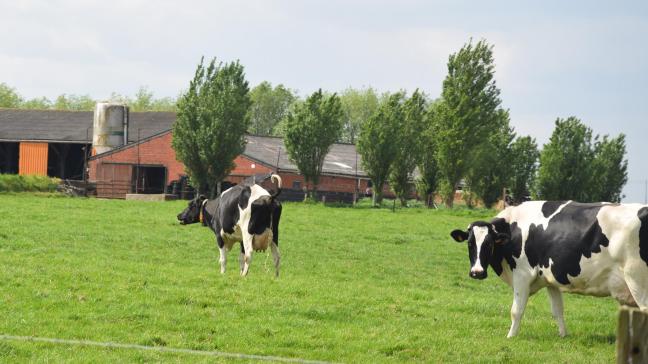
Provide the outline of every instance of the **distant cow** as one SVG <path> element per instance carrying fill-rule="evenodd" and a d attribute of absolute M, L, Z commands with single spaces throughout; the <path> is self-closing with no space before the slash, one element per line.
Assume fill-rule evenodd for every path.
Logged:
<path fill-rule="evenodd" d="M 642 310 L 648 310 L 648 206 L 636 204 L 622 204 L 533 201 L 505 209 L 492 222 L 478 221 L 470 224 L 466 230 L 453 230 L 450 235 L 458 242 L 467 242 L 471 267 L 469 276 L 476 279 L 486 279 L 488 265 L 515 291 L 511 312 L 512 324 L 507 337 L 514 337 L 518 332 L 528 297 L 544 287 L 548 289 L 553 315 L 557 322 L 561 337 L 567 334 L 563 316 L 562 291 L 595 296 L 612 296 L 622 304 L 637 306 Z"/>
<path fill-rule="evenodd" d="M 189 206 L 176 217 L 183 224 L 189 224 L 201 221 L 203 225 L 208 226 L 214 231 L 220 254 L 220 271 L 224 274 L 226 266 L 226 255 L 235 243 L 241 242 L 241 251 L 239 256 L 240 270 L 241 275 L 247 275 L 251 261 L 252 250 L 263 251 L 270 247 L 273 255 L 276 276 L 279 276 L 280 254 L 278 248 L 279 231 L 278 230 L 282 208 L 281 203 L 275 199 L 281 192 L 281 180 L 280 176 L 273 174 L 270 179 L 277 184 L 277 191 L 271 194 L 258 184 L 246 185 L 236 185 L 224 191 L 218 199 L 209 200 L 203 196 L 199 196 L 189 202 Z"/>

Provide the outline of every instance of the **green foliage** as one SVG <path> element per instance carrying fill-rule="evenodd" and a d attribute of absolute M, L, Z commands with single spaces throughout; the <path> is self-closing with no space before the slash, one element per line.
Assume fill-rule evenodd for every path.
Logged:
<path fill-rule="evenodd" d="M 627 162 L 624 158 L 626 153 L 625 137 L 622 133 L 616 138 L 609 138 L 606 134 L 600 142 L 598 135 L 592 138 L 592 130 L 575 117 L 564 119 L 558 118 L 555 123 L 555 128 L 549 142 L 540 153 L 540 164 L 536 189 L 537 197 L 549 200 L 574 200 L 584 202 L 595 202 L 599 201 L 614 202 L 619 202 L 622 197 L 621 192 L 623 187 L 627 181 Z"/>
<path fill-rule="evenodd" d="M 589 202 L 591 188 L 590 183 L 592 179 L 591 168 L 594 157 L 594 151 L 592 147 L 592 130 L 575 117 L 564 119 L 558 118 L 555 123 L 555 128 L 549 142 L 544 147 L 540 155 L 540 163 L 537 182 L 537 197 L 546 200 L 574 200 L 582 202 Z"/>
<path fill-rule="evenodd" d="M 81 111 L 93 111 L 97 102 L 88 95 L 61 94 L 63 95 L 58 96 L 54 102 L 51 108 L 58 110 Z"/>
<path fill-rule="evenodd" d="M 435 114 L 435 135 L 437 139 L 437 159 L 441 184 L 441 192 L 447 206 L 453 206 L 454 192 L 462 178 L 466 176 L 476 159 L 476 154 L 482 150 L 481 146 L 488 141 L 493 132 L 499 129 L 501 117 L 499 109 L 500 101 L 499 96 L 500 92 L 495 83 L 492 47 L 482 40 L 473 46 L 472 40 L 457 53 L 450 55 L 448 63 L 448 74 L 443 83 L 442 100 Z"/>
<path fill-rule="evenodd" d="M 176 112 L 176 105 L 177 101 L 173 98 L 167 97 L 155 99 L 153 92 L 146 86 L 141 86 L 136 93 L 134 98 L 132 98 L 113 92 L 109 99 L 111 102 L 120 103 L 128 105 L 131 111 L 138 112 L 152 111 L 159 112 Z"/>
<path fill-rule="evenodd" d="M 0 174 L 0 192 L 55 192 L 57 187 L 60 183 L 59 179 L 45 176 L 27 175 Z"/>
<path fill-rule="evenodd" d="M 420 196 L 424 196 L 426 205 L 430 208 L 433 204 L 433 193 L 437 191 L 439 176 L 437 158 L 437 144 L 434 129 L 435 131 L 434 121 L 436 120 L 435 116 L 438 111 L 440 103 L 438 99 L 430 105 L 425 116 L 425 126 L 420 133 L 420 157 L 418 161 L 418 167 L 420 175 L 416 183 L 417 191 Z"/>
<path fill-rule="evenodd" d="M 44 110 L 51 109 L 53 105 L 52 104 L 52 103 L 49 99 L 45 97 L 40 97 L 42 98 L 35 98 L 28 100 L 24 101 L 20 106 L 21 109 L 40 110 Z"/>
<path fill-rule="evenodd" d="M 392 165 L 398 151 L 399 147 L 396 137 L 398 134 L 399 125 L 403 119 L 403 114 L 402 105 L 404 96 L 402 92 L 390 95 L 382 102 L 377 111 L 367 122 L 362 125 L 357 145 L 358 151 L 362 157 L 362 165 L 364 170 L 371 179 L 373 183 L 373 201 L 374 205 L 379 205 L 383 197 L 383 187 L 390 173 Z"/>
<path fill-rule="evenodd" d="M 545 290 L 538 292 L 527 305 L 519 338 L 505 338 L 510 323 L 509 312 L 514 292 L 491 271 L 487 280 L 470 280 L 466 245 L 453 242 L 447 232 L 476 220 L 488 220 L 496 213 L 474 209 L 403 209 L 331 208 L 316 204 L 285 203 L 280 225 L 281 277 L 275 280 L 268 252 L 254 254 L 249 277 L 239 277 L 237 249 L 229 253 L 227 274 L 220 276 L 213 232 L 199 224 L 180 226 L 173 217 L 186 206 L 186 201 L 148 202 L 94 199 L 40 198 L 22 194 L 2 197 L 3 217 L 0 221 L 0 298 L 0 331 L 4 334 L 136 344 L 165 345 L 169 347 L 350 363 L 539 363 L 611 363 L 615 357 L 614 343 L 618 306 L 613 299 L 564 294 L 569 337 L 559 338 Z M 39 362 L 100 363 L 163 362 L 183 363 L 246 362 L 187 353 L 162 353 L 150 350 L 118 349 L 0 340 L 0 362 Z"/>
<path fill-rule="evenodd" d="M 173 128 L 172 145 L 178 158 L 184 165 L 193 185 L 198 187 L 200 193 L 208 190 L 211 196 L 216 195 L 218 185 L 234 167 L 234 159 L 244 151 L 246 142 L 245 135 L 249 122 L 247 115 L 250 104 L 248 84 L 245 79 L 243 66 L 236 62 L 217 65 L 215 57 L 205 69 L 202 58 L 188 89 L 178 100 L 178 113 Z"/>
<path fill-rule="evenodd" d="M 286 133 L 284 140 L 290 158 L 297 166 L 307 183 L 311 183 L 313 192 L 317 190 L 324 160 L 329 151 L 331 146 L 339 137 L 342 127 L 342 107 L 339 97 L 335 94 L 326 97 L 320 88 L 310 96 L 302 103 L 296 104 L 286 117 Z"/>
<path fill-rule="evenodd" d="M 16 90 L 5 83 L 0 83 L 0 107 L 5 108 L 17 108 L 21 105 L 22 101 L 22 97 L 18 94 Z"/>
<path fill-rule="evenodd" d="M 528 196 L 530 196 L 531 190 L 534 185 L 538 163 L 539 153 L 535 139 L 529 136 L 516 138 L 511 145 L 510 155 L 512 160 L 509 170 L 511 174 L 510 192 L 515 202 L 520 203 Z"/>
<path fill-rule="evenodd" d="M 341 93 L 340 98 L 343 106 L 344 116 L 344 123 L 343 132 L 341 137 L 341 141 L 354 144 L 357 140 L 360 131 L 363 124 L 375 113 L 378 108 L 380 101 L 379 97 L 373 88 L 359 89 L 348 88 Z"/>
<path fill-rule="evenodd" d="M 412 175 L 417 165 L 421 158 L 421 151 L 425 142 L 422 135 L 423 131 L 427 129 L 426 124 L 427 119 L 425 114 L 426 100 L 425 95 L 417 90 L 402 104 L 403 118 L 399 124 L 393 141 L 398 146 L 389 177 L 389 183 L 391 188 L 400 201 L 402 206 L 406 206 L 406 200 L 411 190 Z"/>
<path fill-rule="evenodd" d="M 276 125 L 287 115 L 291 105 L 292 105 L 298 97 L 289 89 L 280 84 L 274 87 L 267 81 L 264 81 L 250 91 L 251 106 L 249 110 L 250 128 L 249 132 L 256 135 L 272 135 Z"/>
<path fill-rule="evenodd" d="M 602 140 L 595 143 L 594 150 L 594 160 L 591 167 L 592 175 L 590 198 L 593 201 L 620 202 L 623 197 L 621 193 L 628 179 L 627 172 L 628 161 L 624 159 L 626 153 L 625 138 L 625 134 L 621 134 L 616 138 L 609 138 L 606 134 Z"/>
<path fill-rule="evenodd" d="M 510 145 L 515 136 L 515 134 L 510 126 L 508 110 L 498 109 L 496 123 L 489 132 L 484 142 L 479 144 L 475 151 L 473 160 L 467 173 L 466 178 L 468 183 L 469 191 L 474 193 L 475 197 L 479 198 L 487 208 L 492 207 L 497 201 L 503 197 L 503 189 L 509 185 L 511 180 L 511 174 L 510 169 L 513 158 Z M 468 204 L 472 205 L 473 200 Z"/>

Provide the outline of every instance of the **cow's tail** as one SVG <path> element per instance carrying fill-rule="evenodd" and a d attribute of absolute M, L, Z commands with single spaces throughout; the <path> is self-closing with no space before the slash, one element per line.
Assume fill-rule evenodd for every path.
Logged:
<path fill-rule="evenodd" d="M 272 182 L 277 184 L 277 188 L 275 192 L 271 194 L 272 199 L 274 199 L 281 193 L 282 189 L 282 180 L 280 176 L 276 174 L 272 174 L 271 176 L 271 180 Z"/>

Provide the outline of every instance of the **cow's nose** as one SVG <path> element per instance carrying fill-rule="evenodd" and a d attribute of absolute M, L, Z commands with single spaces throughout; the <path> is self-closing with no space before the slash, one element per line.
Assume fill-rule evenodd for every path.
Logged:
<path fill-rule="evenodd" d="M 469 276 L 472 278 L 478 279 L 482 279 L 486 278 L 486 275 L 484 270 L 482 269 L 472 269 L 470 272 Z"/>

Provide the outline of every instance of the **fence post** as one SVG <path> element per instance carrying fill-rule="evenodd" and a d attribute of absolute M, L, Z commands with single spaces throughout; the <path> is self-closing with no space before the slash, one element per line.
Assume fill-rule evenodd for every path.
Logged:
<path fill-rule="evenodd" d="M 648 363 L 648 312 L 643 312 L 638 309 L 622 306 L 619 312 L 619 316 L 617 332 L 617 340 L 616 344 L 617 350 L 617 363 L 622 364 L 633 363 L 631 364 Z"/>

